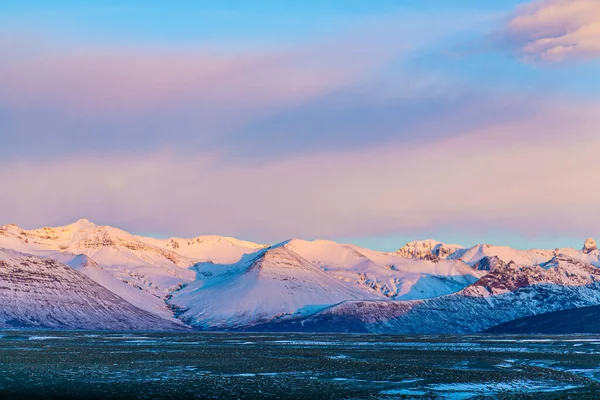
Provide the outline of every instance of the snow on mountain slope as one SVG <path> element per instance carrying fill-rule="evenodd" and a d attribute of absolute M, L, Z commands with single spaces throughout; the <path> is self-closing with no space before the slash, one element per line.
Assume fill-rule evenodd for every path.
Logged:
<path fill-rule="evenodd" d="M 471 265 L 476 263 L 485 257 L 497 257 L 505 263 L 514 262 L 520 265 L 535 265 L 546 262 L 556 255 L 556 251 L 548 250 L 525 250 L 527 251 L 518 250 L 505 246 L 495 246 L 487 244 L 481 244 L 453 253 L 447 258 L 454 259 L 459 259 Z"/>
<path fill-rule="evenodd" d="M 313 313 L 317 310 L 348 300 L 388 300 L 392 298 L 422 298 L 455 292 L 476 281 L 483 273 L 472 268 L 460 261 L 442 261 L 438 263 L 406 259 L 390 253 L 375 252 L 354 246 L 319 240 L 312 242 L 296 239 L 244 256 L 239 262 L 228 265 L 207 262 L 199 263 L 193 268 L 197 274 L 196 280 L 173 294 L 168 303 L 179 310 L 179 316 L 189 324 L 204 329 L 229 329 L 250 326 L 280 317 L 289 317 Z M 376 264 L 371 258 L 388 265 Z M 360 249 L 371 257 L 361 254 Z"/>
<path fill-rule="evenodd" d="M 600 267 L 600 251 L 596 249 L 594 250 L 578 250 L 570 248 L 562 248 L 555 251 L 556 255 L 563 255 L 569 257 Z"/>
<path fill-rule="evenodd" d="M 104 257 L 107 264 L 146 264 L 177 271 L 190 266 L 196 261 L 180 255 L 172 251 L 148 244 L 134 236 L 120 229 L 107 226 L 98 226 L 84 219 L 82 219 L 72 224 L 54 228 L 47 227 L 33 230 L 24 230 L 15 225 L 6 225 L 0 229 L 0 245 L 30 254 L 51 250 L 76 254 L 85 254 L 91 257 L 96 257 L 95 262 L 104 263 L 100 258 Z"/>
<path fill-rule="evenodd" d="M 283 243 L 243 257 L 239 262 L 231 265 L 221 265 L 209 263 L 201 263 L 196 266 L 197 280 L 174 293 L 168 303 L 181 311 L 180 318 L 193 326 L 203 329 L 229 329 L 249 326 L 275 318 L 313 312 L 318 309 L 350 299 L 375 299 L 384 297 L 373 293 L 367 293 L 360 287 L 342 282 L 332 277 L 296 253 L 291 247 Z"/>
<path fill-rule="evenodd" d="M 128 330 L 165 330 L 182 329 L 184 325 L 171 322 L 135 307 L 105 288 L 70 267 L 49 259 L 44 259 L 10 250 L 0 249 L 0 327 L 5 328 L 95 329 Z"/>
<path fill-rule="evenodd" d="M 386 333 L 468 333 L 479 332 L 507 321 L 541 313 L 600 304 L 600 268 L 566 256 L 558 256 L 543 266 L 519 266 L 513 263 L 500 265 L 474 284 L 457 293 L 430 299 L 409 301 L 348 301 L 328 308 L 309 316 L 257 326 L 256 330 L 310 331 L 345 331 Z"/>
<path fill-rule="evenodd" d="M 558 255 L 564 255 L 600 266 L 600 251 L 596 248 L 594 239 L 588 239 L 582 250 L 578 250 L 570 248 L 559 248 L 552 250 L 537 249 L 523 250 L 514 249 L 507 246 L 498 246 L 487 244 L 480 244 L 467 248 L 457 245 L 451 245 L 433 240 L 415 241 L 407 244 L 394 253 L 402 257 L 423 260 L 433 260 L 446 259 L 461 260 L 470 265 L 473 266 L 486 257 L 496 257 L 505 263 L 514 262 L 520 265 L 537 265 L 548 261 Z"/>
<path fill-rule="evenodd" d="M 0 229 L 0 246 L 43 257 L 54 259 L 72 265 L 94 280 L 133 304 L 145 310 L 165 316 L 172 314 L 164 301 L 170 292 L 178 288 L 184 283 L 192 281 L 196 274 L 188 268 L 194 264 L 195 260 L 179 255 L 169 250 L 148 244 L 128 233 L 116 228 L 96 225 L 83 218 L 73 224 L 60 227 L 24 230 L 14 225 L 7 225 Z M 76 259 L 73 265 L 70 260 L 81 254 L 85 255 L 95 263 L 93 267 L 79 266 Z"/>
<path fill-rule="evenodd" d="M 305 241 L 296 239 L 271 247 L 220 236 L 202 236 L 192 239 L 175 238 L 163 240 L 135 236 L 116 228 L 96 225 L 84 219 L 62 227 L 24 230 L 12 224 L 0 228 L 0 246 L 67 264 L 134 306 L 166 319 L 172 319 L 174 308 L 179 317 L 203 329 L 240 329 L 281 319 L 306 321 L 306 327 L 328 326 L 322 319 L 338 321 L 340 330 L 348 326 L 369 331 L 428 332 L 445 329 L 451 332 L 470 332 L 498 324 L 501 320 L 560 307 L 597 304 L 596 278 L 600 257 L 594 240 L 588 239 L 582 250 L 568 249 L 522 251 L 501 246 L 479 245 L 467 249 L 430 240 L 412 242 L 393 253 L 374 251 L 356 246 L 321 240 Z"/>
<path fill-rule="evenodd" d="M 374 264 L 374 262 L 361 253 L 359 248 L 354 246 L 339 244 L 335 242 L 326 240 L 320 240 L 308 241 L 297 239 L 293 239 L 288 242 L 286 246 L 313 263 L 319 265 L 325 269 L 334 267 L 353 268 L 359 267 L 364 264 L 367 267 Z"/>
<path fill-rule="evenodd" d="M 463 249 L 463 246 L 451 244 L 447 244 L 430 239 L 426 240 L 422 240 L 410 242 L 395 252 L 398 255 L 405 258 L 410 258 L 426 260 L 432 260 L 440 258 L 443 259 L 459 250 Z"/>
<path fill-rule="evenodd" d="M 177 254 L 190 258 L 202 261 L 210 261 L 223 264 L 234 263 L 241 259 L 244 254 L 248 254 L 268 246 L 240 240 L 234 238 L 218 236 L 201 236 L 189 239 L 182 238 L 156 239 L 146 237 L 136 236 L 139 240 L 171 251 Z"/>
<path fill-rule="evenodd" d="M 158 295 L 152 295 L 129 282 L 118 278 L 118 274 L 113 274 L 110 269 L 104 268 L 84 254 L 74 255 L 67 253 L 54 254 L 51 258 L 60 261 L 74 269 L 82 273 L 91 279 L 135 306 L 139 308 L 165 318 L 169 319 L 173 318 L 172 310 L 165 304 L 166 296 Z"/>
<path fill-rule="evenodd" d="M 460 250 L 447 257 L 450 259 L 459 259 L 470 265 L 474 265 L 485 257 L 497 257 L 505 263 L 514 262 L 520 265 L 538 265 L 547 262 L 556 256 L 566 256 L 588 263 L 600 266 L 600 252 L 597 250 L 578 250 L 571 248 L 559 248 L 552 250 L 542 250 L 538 249 L 524 250 L 519 250 L 504 246 L 496 246 L 484 244 L 485 245 L 477 245 L 465 250 Z"/>
<path fill-rule="evenodd" d="M 295 239 L 290 241 L 287 245 L 297 253 L 314 264 L 319 266 L 328 274 L 345 282 L 363 286 L 392 299 L 417 299 L 440 296 L 458 291 L 474 282 L 484 274 L 457 260 L 439 260 L 435 262 L 424 260 L 408 259 L 395 253 L 380 252 L 362 248 L 352 245 L 345 245 L 330 241 L 316 240 L 311 242 Z"/>
<path fill-rule="evenodd" d="M 532 250 L 524 251 L 518 250 L 505 246 L 494 246 L 487 244 L 481 244 L 468 248 L 457 245 L 449 245 L 434 240 L 412 241 L 394 253 L 403 257 L 424 260 L 429 260 L 448 259 L 461 260 L 470 265 L 474 265 L 482 259 L 486 257 L 497 257 L 501 260 L 506 263 L 513 261 L 519 264 L 533 265 L 548 261 L 555 255 L 555 251 L 545 250 Z"/>
<path fill-rule="evenodd" d="M 600 280 L 600 269 L 590 264 L 567 256 L 560 255 L 539 266 L 519 265 L 512 263 L 499 265 L 491 272 L 463 291 L 464 295 L 475 295 L 491 296 L 511 292 L 523 287 L 540 284 L 548 284 L 562 286 L 574 286 L 578 287 L 592 284 Z"/>

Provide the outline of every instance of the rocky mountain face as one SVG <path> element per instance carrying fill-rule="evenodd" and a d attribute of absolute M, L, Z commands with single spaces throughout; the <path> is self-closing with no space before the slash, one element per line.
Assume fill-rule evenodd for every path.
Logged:
<path fill-rule="evenodd" d="M 22 248 L 33 250 L 40 249 L 55 250 L 77 254 L 85 254 L 108 248 L 116 250 L 123 249 L 154 256 L 159 256 L 177 265 L 185 265 L 189 264 L 188 260 L 182 260 L 177 253 L 172 251 L 148 244 L 128 233 L 116 228 L 104 226 L 98 226 L 85 219 L 81 219 L 73 224 L 55 228 L 46 227 L 32 230 L 24 230 L 15 225 L 6 225 L 0 229 L 0 234 L 6 239 L 13 239 L 12 243 L 17 244 L 20 240 Z"/>
<path fill-rule="evenodd" d="M 395 253 L 378 252 L 356 246 L 339 244 L 335 242 L 322 240 L 308 241 L 293 239 L 288 242 L 286 246 L 320 268 L 331 276 L 344 282 L 360 287 L 368 293 L 373 292 L 385 299 L 392 300 L 404 300 L 420 298 L 434 297 L 455 292 L 474 282 L 483 274 L 459 260 L 450 260 L 434 259 L 420 260 L 403 257 Z"/>
<path fill-rule="evenodd" d="M 502 264 L 473 284 L 454 294 L 424 300 L 387 302 L 375 301 L 348 301 L 328 308 L 309 316 L 292 319 L 283 319 L 254 327 L 257 330 L 360 332 L 385 333 L 428 334 L 451 333 L 471 333 L 480 332 L 507 321 L 541 313 L 600 304 L 600 268 L 565 256 L 555 258 L 543 266 L 519 266 L 514 263 Z"/>
<path fill-rule="evenodd" d="M 510 334 L 600 334 L 600 306 L 591 306 L 557 311 L 518 319 L 504 323 L 486 330 L 487 333 Z"/>
<path fill-rule="evenodd" d="M 587 239 L 581 251 L 569 248 L 559 248 L 552 250 L 541 250 L 537 249 L 525 250 L 519 250 L 504 246 L 496 246 L 488 244 L 480 244 L 467 248 L 456 245 L 448 245 L 432 240 L 410 242 L 396 252 L 399 256 L 420 260 L 432 260 L 436 261 L 443 259 L 460 260 L 467 264 L 474 266 L 484 259 L 494 257 L 505 263 L 514 262 L 520 265 L 536 265 L 550 260 L 557 255 L 563 255 L 571 257 L 600 266 L 600 254 L 596 246 L 596 242 L 591 238 Z"/>
<path fill-rule="evenodd" d="M 595 251 L 597 251 L 597 245 L 595 240 L 591 238 L 588 238 L 585 242 L 582 250 L 584 254 L 589 254 Z"/>
<path fill-rule="evenodd" d="M 412 242 L 395 252 L 382 252 L 325 240 L 307 241 L 296 239 L 269 246 L 218 236 L 158 239 L 135 236 L 116 228 L 95 225 L 86 219 L 62 227 L 25 230 L 11 224 L 0 228 L 0 249 L 6 248 L 0 276 L 7 284 L 0 310 L 5 316 L 3 326 L 11 326 L 10 321 L 27 326 L 92 329 L 136 329 L 143 326 L 140 315 L 157 327 L 182 327 L 182 321 L 198 329 L 224 329 L 350 331 L 412 333 L 452 333 L 477 332 L 510 320 L 549 311 L 600 304 L 598 270 L 600 255 L 594 240 L 588 239 L 582 249 L 522 250 L 484 244 L 466 248 L 430 240 Z M 37 293 L 29 303 L 20 299 L 27 290 Z M 87 294 L 96 301 L 88 311 L 84 305 Z M 15 269 L 19 263 L 26 263 L 25 278 Z M 58 302 L 59 292 L 74 292 Z M 119 310 L 122 319 L 110 313 L 111 309 Z M 36 282 L 30 288 L 26 280 Z M 132 319 L 129 326 L 123 318 Z"/>
<path fill-rule="evenodd" d="M 129 303 L 74 269 L 50 259 L 43 259 L 9 250 L 0 250 L 0 328 L 45 328 L 68 329 L 123 330 L 171 330 L 183 329 L 183 325 L 164 319 L 135 307 Z"/>
<path fill-rule="evenodd" d="M 459 261 L 442 260 L 430 261 L 407 259 L 393 253 L 378 252 L 353 246 L 318 240 L 311 242 L 294 239 L 282 245 L 284 250 L 225 237 L 203 236 L 192 239 L 175 238 L 163 240 L 135 236 L 115 228 L 96 225 L 86 220 L 80 220 L 64 227 L 38 229 L 27 231 L 13 225 L 5 226 L 0 233 L 0 246 L 10 247 L 67 264 L 137 307 L 165 318 L 179 317 L 199 327 L 212 329 L 258 323 L 275 316 L 296 314 L 332 305 L 348 299 L 369 299 L 396 300 L 432 297 L 455 292 L 476 281 L 482 273 Z M 264 275 L 240 274 L 247 260 L 261 257 L 271 274 L 270 280 L 260 279 Z M 310 275 L 300 280 L 289 293 L 277 288 L 290 286 L 297 277 L 288 276 L 290 271 L 300 270 L 310 266 Z M 265 287 L 248 293 L 238 289 L 243 281 L 247 287 Z M 299 259 L 294 268 L 285 268 L 290 259 Z M 221 298 L 222 306 L 210 306 L 215 298 Z M 224 278 L 219 280 L 207 279 L 206 274 Z M 235 302 L 236 307 L 230 307 L 228 302 Z M 224 298 L 216 293 L 228 293 Z M 265 286 L 264 282 L 278 283 Z"/>
<path fill-rule="evenodd" d="M 166 296 L 182 284 L 193 280 L 194 274 L 188 269 L 197 261 L 176 253 L 171 250 L 154 245 L 117 228 L 96 225 L 87 220 L 83 219 L 72 224 L 60 227 L 25 230 L 13 225 L 4 226 L 0 232 L 0 247 L 8 248 L 69 264 L 81 272 L 137 307 L 161 316 L 171 318 L 172 312 L 165 303 Z"/>
<path fill-rule="evenodd" d="M 423 241 L 414 241 L 407 244 L 403 247 L 397 250 L 396 254 L 402 257 L 433 261 L 447 258 L 458 251 L 463 249 L 463 247 L 458 245 L 449 245 L 433 240 L 425 240 Z"/>
<path fill-rule="evenodd" d="M 593 284 L 597 282 L 600 275 L 600 269 L 592 265 L 573 258 L 560 255 L 562 256 L 556 256 L 551 260 L 538 266 L 520 266 L 512 262 L 508 264 L 499 264 L 488 274 L 463 291 L 465 293 L 474 295 L 479 292 L 479 288 L 483 288 L 491 295 L 497 295 L 509 292 L 513 292 L 524 287 L 542 284 L 548 284 L 560 286 L 584 286 Z"/>
<path fill-rule="evenodd" d="M 180 317 L 188 324 L 203 329 L 225 329 L 238 328 L 270 320 L 283 315 L 297 315 L 308 312 L 350 299 L 379 299 L 383 297 L 374 292 L 366 292 L 358 286 L 346 283 L 332 277 L 296 253 L 283 243 L 243 258 L 239 263 L 228 267 L 210 263 L 198 264 L 195 268 L 198 275 L 196 280 L 173 294 L 168 303 L 181 311 Z"/>
<path fill-rule="evenodd" d="M 487 256 L 474 263 L 473 267 L 477 270 L 482 271 L 489 271 L 500 268 L 505 267 L 506 263 L 496 256 Z"/>

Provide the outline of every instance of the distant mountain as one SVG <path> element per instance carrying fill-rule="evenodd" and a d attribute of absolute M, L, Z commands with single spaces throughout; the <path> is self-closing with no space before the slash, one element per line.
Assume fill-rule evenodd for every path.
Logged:
<path fill-rule="evenodd" d="M 180 318 L 187 318 L 198 326 L 212 328 L 219 326 L 239 326 L 241 319 L 233 316 L 230 320 L 209 313 L 209 301 L 201 300 L 211 296 L 201 272 L 208 268 L 216 276 L 227 276 L 228 280 L 222 283 L 218 290 L 237 285 L 242 279 L 236 272 L 243 268 L 248 260 L 263 256 L 270 260 L 279 256 L 284 264 L 286 256 L 272 247 L 221 236 L 200 236 L 192 239 L 174 238 L 161 240 L 132 235 L 117 228 L 96 225 L 83 218 L 72 224 L 60 227 L 25 230 L 11 224 L 0 228 L 0 245 L 67 264 L 137 307 L 166 318 L 174 318 L 174 310 L 186 309 L 185 314 L 178 310 Z M 291 315 L 353 299 L 418 299 L 438 296 L 458 291 L 476 281 L 484 274 L 458 260 L 427 261 L 405 258 L 395 253 L 380 252 L 318 239 L 312 242 L 295 239 L 284 243 L 285 250 L 302 259 L 302 265 L 310 265 L 317 288 L 323 279 L 340 293 L 330 293 L 327 302 L 315 291 L 301 299 L 297 299 L 274 311 L 268 304 L 278 297 L 267 290 L 257 291 L 253 301 L 260 306 L 254 306 L 240 299 L 235 314 L 246 314 L 245 323 L 252 324 L 264 321 L 266 315 Z M 234 301 L 236 294 L 230 292 L 227 301 Z M 200 288 L 189 295 L 191 288 Z M 260 286 L 259 279 L 254 284 Z"/>
<path fill-rule="evenodd" d="M 60 227 L 24 230 L 14 225 L 3 226 L 0 230 L 0 247 L 9 248 L 25 253 L 53 259 L 71 265 L 121 297 L 126 299 L 136 306 L 150 312 L 165 316 L 171 316 L 172 312 L 166 305 L 164 301 L 169 293 L 178 288 L 184 283 L 192 281 L 195 274 L 189 269 L 196 261 L 167 249 L 150 244 L 122 230 L 112 227 L 95 225 L 87 220 L 83 219 L 72 224 Z M 89 260 L 93 261 L 93 268 L 88 266 Z M 86 260 L 80 266 L 80 260 Z M 85 254 L 85 259 L 79 258 Z"/>
<path fill-rule="evenodd" d="M 462 263 L 454 261 L 435 263 L 402 259 L 394 255 L 368 251 L 369 257 L 359 252 L 359 248 L 328 241 L 318 241 L 310 242 L 294 239 L 245 256 L 238 263 L 227 265 L 208 263 L 198 263 L 193 268 L 197 273 L 196 280 L 173 294 L 168 304 L 180 311 L 179 316 L 188 324 L 203 329 L 228 329 L 244 327 L 266 322 L 276 318 L 291 318 L 312 313 L 316 311 L 347 300 L 388 300 L 409 295 L 415 297 L 452 293 L 475 281 L 481 273 Z"/>
<path fill-rule="evenodd" d="M 81 219 L 72 224 L 53 228 L 49 227 L 30 230 L 24 230 L 15 225 L 6 225 L 0 229 L 0 247 L 10 248 L 25 253 L 53 259 L 66 264 L 81 272 L 137 307 L 162 316 L 171 318 L 174 314 L 166 303 L 166 299 L 172 292 L 193 281 L 195 274 L 190 268 L 199 261 L 235 262 L 244 254 L 253 252 L 266 246 L 224 237 L 214 236 L 207 236 L 190 239 L 173 238 L 164 240 L 135 236 L 118 228 L 97 225 L 86 219 Z"/>
<path fill-rule="evenodd" d="M 197 273 L 197 279 L 172 295 L 168 303 L 181 311 L 180 318 L 190 325 L 204 329 L 224 329 L 237 328 L 262 322 L 284 315 L 298 315 L 335 304 L 348 299 L 375 299 L 383 297 L 375 292 L 366 292 L 359 286 L 350 284 L 334 278 L 296 253 L 286 244 L 280 244 L 244 257 L 238 263 L 228 266 L 209 263 L 197 264 L 194 268 Z"/>
<path fill-rule="evenodd" d="M 173 326 L 181 326 L 181 321 L 199 329 L 314 330 L 416 333 L 456 333 L 481 331 L 510 320 L 550 311 L 600 304 L 598 268 L 600 257 L 595 241 L 588 239 L 582 249 L 518 250 L 507 247 L 481 244 L 466 248 L 430 240 L 411 242 L 394 252 L 382 252 L 326 240 L 309 241 L 294 239 L 271 246 L 221 236 L 157 239 L 134 235 L 117 228 L 97 225 L 84 219 L 69 225 L 28 230 L 12 225 L 0 226 L 0 246 L 5 252 L 38 261 L 34 264 L 49 262 L 75 274 L 71 276 L 62 272 L 48 282 L 68 281 L 83 276 L 96 286 L 82 285 L 77 293 L 82 297 L 89 288 L 92 298 L 99 287 L 119 300 L 114 307 L 129 307 Z M 0 312 L 21 313 L 15 321 L 42 321 L 38 325 L 62 327 L 71 326 L 66 318 L 67 305 L 60 309 L 61 322 L 53 325 L 42 317 L 52 303 L 39 300 L 19 310 L 12 310 L 19 292 L 8 290 L 3 293 L 7 298 Z M 79 326 L 104 326 L 112 330 L 114 325 L 99 317 L 96 325 L 90 320 L 83 320 Z M 0 272 L 0 278 L 11 280 L 7 269 Z"/>
<path fill-rule="evenodd" d="M 480 244 L 467 249 L 460 250 L 448 256 L 451 259 L 459 259 L 470 265 L 474 265 L 484 258 L 489 257 L 496 257 L 505 263 L 513 262 L 520 265 L 535 265 L 548 261 L 561 252 L 554 250 L 518 250 L 505 246 L 495 246 L 488 244 Z"/>
<path fill-rule="evenodd" d="M 464 247 L 459 245 L 451 245 L 428 239 L 430 240 L 414 241 L 409 243 L 397 250 L 396 254 L 402 257 L 424 260 L 429 260 L 444 259 L 460 250 L 464 250 Z"/>
<path fill-rule="evenodd" d="M 411 258 L 421 260 L 430 260 L 449 259 L 460 260 L 470 265 L 474 265 L 486 257 L 496 257 L 505 263 L 514 262 L 520 265 L 537 265 L 550 260 L 557 255 L 564 255 L 599 266 L 600 266 L 600 252 L 596 246 L 596 242 L 592 239 L 587 239 L 582 250 L 578 250 L 570 248 L 559 248 L 552 250 L 542 250 L 538 249 L 524 250 L 513 249 L 507 246 L 498 246 L 487 244 L 480 244 L 467 248 L 457 245 L 449 245 L 433 240 L 417 241 L 411 242 L 396 251 L 396 254 L 406 258 Z"/>
<path fill-rule="evenodd" d="M 600 334 L 600 306 L 591 306 L 572 309 L 562 310 L 518 319 L 498 325 L 487 330 L 484 332 L 491 333 L 516 334 Z"/>
<path fill-rule="evenodd" d="M 182 329 L 184 324 L 169 321 L 135 307 L 113 293 L 72 268 L 49 259 L 44 259 L 10 250 L 0 249 L 0 328 L 92 329 L 97 330 L 165 330 Z"/>
<path fill-rule="evenodd" d="M 404 257 L 396 253 L 379 252 L 351 245 L 339 244 L 333 241 L 317 240 L 311 242 L 295 239 L 288 242 L 287 246 L 332 276 L 345 282 L 364 287 L 364 290 L 373 291 L 384 298 L 398 300 L 420 299 L 439 296 L 456 292 L 474 282 L 485 274 L 458 260 L 420 260 Z"/>
<path fill-rule="evenodd" d="M 267 247 L 268 246 L 246 241 L 239 240 L 234 238 L 212 235 L 207 235 L 189 239 L 181 238 L 171 238 L 163 240 L 138 236 L 135 237 L 144 242 L 173 252 L 181 256 L 205 262 L 225 263 L 233 263 L 239 261 L 242 256 Z"/>
<path fill-rule="evenodd" d="M 257 330 L 359 332 L 388 333 L 428 333 L 470 333 L 479 332 L 505 322 L 531 315 L 559 310 L 600 304 L 600 268 L 566 256 L 557 256 L 542 266 L 519 266 L 514 263 L 500 263 L 478 281 L 457 293 L 430 299 L 410 301 L 346 301 L 308 316 L 292 319 L 283 319 L 252 328 Z"/>

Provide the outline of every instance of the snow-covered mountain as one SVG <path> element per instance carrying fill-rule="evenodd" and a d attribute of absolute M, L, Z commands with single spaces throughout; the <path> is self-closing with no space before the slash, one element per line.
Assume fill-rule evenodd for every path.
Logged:
<path fill-rule="evenodd" d="M 53 259 L 70 265 L 136 306 L 147 311 L 170 317 L 172 313 L 164 302 L 168 294 L 185 283 L 193 280 L 194 274 L 189 268 L 197 261 L 169 250 L 148 243 L 122 230 L 112 227 L 96 225 L 87 220 L 83 219 L 72 224 L 60 227 L 24 230 L 14 225 L 3 226 L 0 230 L 0 247 L 9 248 L 25 253 Z M 85 259 L 79 256 L 86 255 Z"/>
<path fill-rule="evenodd" d="M 50 259 L 44 259 L 10 250 L 0 249 L 0 328 L 39 328 L 117 330 L 166 330 L 181 329 L 185 326 L 164 319 L 135 307 L 129 303 L 74 269 Z"/>
<path fill-rule="evenodd" d="M 385 297 L 373 290 L 365 290 L 360 286 L 344 282 L 331 276 L 293 251 L 289 244 L 283 243 L 244 257 L 237 263 L 230 265 L 203 263 L 195 265 L 198 279 L 175 293 L 169 303 L 181 311 L 180 317 L 188 324 L 205 329 L 220 329 L 237 328 L 271 320 L 277 317 L 307 313 L 350 299 L 379 299 Z"/>
<path fill-rule="evenodd" d="M 156 246 L 160 248 L 167 249 L 179 255 L 192 259 L 208 262 L 223 263 L 223 264 L 232 263 L 239 261 L 243 255 L 255 252 L 268 246 L 246 241 L 239 240 L 234 238 L 212 235 L 206 235 L 189 239 L 181 238 L 158 239 L 136 236 L 140 240 L 146 243 Z"/>
<path fill-rule="evenodd" d="M 25 230 L 11 224 L 0 228 L 0 246 L 8 247 L 64 263 L 79 271 L 135 306 L 166 318 L 174 317 L 173 308 L 189 310 L 181 318 L 187 318 L 200 326 L 237 326 L 243 321 L 236 317 L 228 321 L 214 313 L 209 317 L 210 302 L 203 299 L 214 297 L 205 285 L 204 276 L 199 274 L 207 269 L 215 276 L 226 276 L 211 290 L 229 294 L 228 301 L 235 301 L 239 306 L 236 312 L 248 314 L 243 323 L 252 324 L 264 321 L 266 316 L 293 315 L 306 309 L 329 306 L 350 299 L 421 299 L 456 292 L 477 280 L 483 273 L 458 260 L 433 261 L 408 259 L 394 253 L 379 252 L 354 246 L 319 240 L 312 242 L 294 239 L 281 246 L 286 250 L 221 236 L 202 236 L 190 239 L 174 238 L 163 240 L 132 235 L 117 228 L 96 225 L 83 219 L 72 224 L 60 227 Z M 242 299 L 234 300 L 244 294 L 230 293 L 231 289 L 250 276 L 234 273 L 245 268 L 247 260 L 263 257 L 273 274 L 272 280 L 280 279 L 285 286 L 288 272 L 275 273 L 276 265 L 286 265 L 286 259 L 297 258 L 302 260 L 301 265 L 309 266 L 316 283 L 312 284 L 307 281 L 297 287 L 299 293 L 306 289 L 309 294 L 291 301 L 279 292 L 272 293 L 265 289 L 254 293 L 254 303 L 261 303 L 254 308 Z M 326 299 L 317 293 L 318 282 L 326 282 L 340 293 L 330 293 Z M 260 287 L 260 280 L 256 279 L 255 286 Z"/>
<path fill-rule="evenodd" d="M 0 229 L 0 247 L 10 248 L 25 253 L 53 259 L 71 266 L 134 305 L 147 311 L 169 318 L 173 317 L 173 312 L 165 302 L 170 293 L 193 281 L 196 274 L 190 268 L 199 261 L 236 262 L 244 255 L 266 246 L 225 237 L 213 236 L 206 236 L 189 239 L 174 238 L 163 240 L 133 235 L 118 228 L 96 225 L 86 219 L 82 219 L 72 224 L 53 228 L 49 227 L 30 230 L 24 230 L 15 225 L 6 225 Z"/>
<path fill-rule="evenodd" d="M 254 328 L 260 330 L 312 331 L 349 331 L 387 333 L 466 333 L 479 332 L 507 321 L 541 313 L 600 304 L 600 268 L 568 256 L 555 256 L 551 261 L 538 266 L 520 266 L 514 263 L 499 262 L 489 273 L 473 284 L 457 293 L 430 299 L 411 301 L 347 301 L 302 318 L 275 321 Z"/>
<path fill-rule="evenodd" d="M 426 240 L 422 240 L 410 242 L 395 252 L 400 256 L 406 258 L 411 258 L 425 260 L 432 260 L 443 259 L 460 250 L 464 249 L 464 247 L 459 245 L 446 244 L 441 242 L 430 239 Z"/>
<path fill-rule="evenodd" d="M 520 265 L 535 265 L 549 260 L 557 254 L 557 250 L 518 250 L 505 246 L 495 246 L 487 244 L 480 244 L 467 249 L 460 250 L 448 256 L 451 259 L 459 259 L 468 264 L 473 265 L 486 257 L 496 257 L 505 263 L 513 262 Z"/>
<path fill-rule="evenodd" d="M 474 282 L 484 274 L 459 260 L 437 260 L 407 258 L 395 253 L 378 252 L 352 245 L 345 245 L 330 241 L 316 240 L 311 242 L 295 239 L 289 242 L 287 246 L 332 276 L 343 281 L 371 289 L 387 298 L 396 300 L 407 299 L 420 299 L 440 296 L 458 291 Z"/>
<path fill-rule="evenodd" d="M 204 329 L 222 329 L 237 328 L 266 322 L 275 318 L 291 318 L 310 313 L 347 300 L 387 300 L 405 298 L 424 298 L 455 292 L 474 282 L 484 274 L 459 261 L 447 261 L 436 263 L 402 258 L 390 253 L 375 252 L 353 246 L 319 240 L 311 242 L 294 239 L 245 256 L 239 262 L 228 265 L 209 263 L 199 263 L 193 268 L 197 273 L 197 279 L 172 295 L 169 304 L 180 311 L 180 317 L 191 325 Z"/>
<path fill-rule="evenodd" d="M 552 250 L 542 250 L 538 249 L 522 250 L 514 249 L 507 246 L 499 246 L 487 244 L 480 244 L 467 248 L 457 245 L 449 245 L 433 240 L 417 241 L 411 242 L 395 252 L 403 257 L 421 260 L 430 260 L 449 259 L 460 260 L 470 265 L 474 265 L 486 257 L 496 257 L 505 263 L 514 262 L 520 265 L 537 265 L 548 261 L 558 255 L 563 255 L 600 266 L 600 252 L 596 246 L 596 242 L 592 239 L 587 239 L 582 250 L 578 250 L 570 248 L 559 248 Z"/>
<path fill-rule="evenodd" d="M 157 317 L 165 323 L 186 323 L 201 329 L 344 330 L 378 332 L 475 332 L 509 320 L 542 312 L 599 304 L 598 277 L 600 255 L 594 240 L 588 239 L 582 249 L 518 250 L 507 247 L 481 244 L 466 248 L 430 240 L 411 242 L 394 252 L 383 252 L 325 240 L 308 241 L 295 239 L 271 246 L 218 236 L 159 239 L 137 236 L 116 228 L 96 225 L 83 219 L 66 226 L 28 230 L 10 224 L 0 228 L 0 247 L 37 260 L 49 260 L 91 280 L 133 309 Z M 46 303 L 39 302 L 27 307 L 21 319 L 38 304 L 44 308 Z M 16 303 L 6 302 L 4 308 Z"/>

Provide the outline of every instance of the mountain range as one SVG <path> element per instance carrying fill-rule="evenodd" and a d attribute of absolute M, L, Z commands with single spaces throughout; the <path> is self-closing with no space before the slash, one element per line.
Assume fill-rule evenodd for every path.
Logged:
<path fill-rule="evenodd" d="M 522 250 L 484 244 L 466 247 L 429 240 L 411 242 L 394 252 L 382 252 L 326 240 L 309 241 L 294 239 L 271 245 L 265 245 L 219 236 L 159 239 L 137 236 L 116 228 L 96 225 L 84 218 L 70 225 L 27 230 L 14 225 L 0 227 L 0 328 L 100 329 L 115 330 L 191 330 L 313 331 L 393 333 L 465 333 L 480 332 L 511 321 L 545 313 L 600 305 L 600 255 L 595 242 L 588 238 L 582 249 Z"/>

